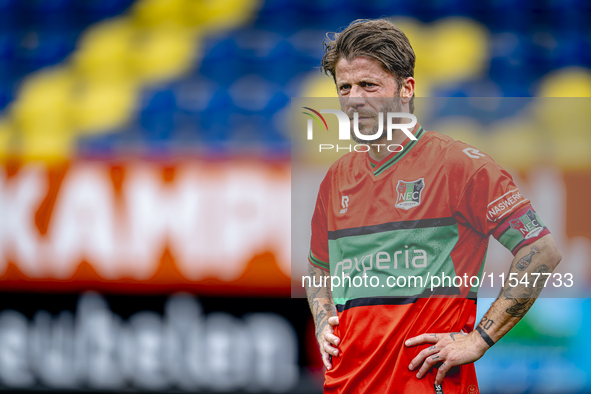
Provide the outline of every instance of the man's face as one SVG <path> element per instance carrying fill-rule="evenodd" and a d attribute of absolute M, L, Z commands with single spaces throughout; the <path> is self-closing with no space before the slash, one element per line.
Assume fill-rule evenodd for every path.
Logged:
<path fill-rule="evenodd" d="M 378 112 L 384 113 L 384 123 L 386 119 L 386 112 L 402 112 L 401 102 L 398 98 L 400 91 L 394 78 L 389 72 L 385 70 L 379 62 L 373 59 L 361 56 L 349 61 L 343 58 L 336 64 L 336 83 L 342 109 L 352 121 L 354 112 L 359 113 L 359 130 L 362 135 L 374 135 L 378 129 Z M 367 142 L 357 139 L 352 132 L 353 138 L 359 143 Z"/>

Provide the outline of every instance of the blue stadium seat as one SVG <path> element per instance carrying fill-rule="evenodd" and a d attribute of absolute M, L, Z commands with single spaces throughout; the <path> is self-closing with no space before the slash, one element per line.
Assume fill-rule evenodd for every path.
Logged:
<path fill-rule="evenodd" d="M 149 89 L 142 92 L 140 106 L 140 119 L 139 123 L 142 129 L 143 134 L 147 140 L 152 141 L 166 140 L 171 136 L 174 129 L 174 115 L 176 111 L 176 101 L 174 92 L 169 89 Z"/>
<path fill-rule="evenodd" d="M 20 35 L 19 45 L 16 54 L 16 63 L 20 73 L 22 74 L 31 72 L 45 66 L 53 65 L 60 62 L 74 49 L 76 36 L 73 32 L 66 31 L 46 30 L 39 30 L 33 30 L 23 31 Z"/>
<path fill-rule="evenodd" d="M 13 68 L 16 55 L 16 46 L 15 42 L 14 35 L 7 32 L 5 33 L 0 32 L 0 80 L 8 79 L 13 76 Z"/>
<path fill-rule="evenodd" d="M 582 35 L 578 32 L 567 32 L 565 33 L 557 34 L 557 45 L 549 60 L 549 65 L 552 69 L 557 68 L 574 65 L 585 66 L 590 66 L 589 59 L 590 42 L 589 35 Z"/>
<path fill-rule="evenodd" d="M 122 13 L 133 4 L 134 0 L 71 0 L 73 4 L 73 8 L 76 15 L 76 19 L 82 24 L 87 24 L 106 18 L 118 15 Z"/>
<path fill-rule="evenodd" d="M 435 88 L 430 96 L 435 97 L 502 97 L 502 92 L 499 86 L 491 81 L 487 78 L 480 78 L 482 79 L 473 80 L 449 86 Z"/>
<path fill-rule="evenodd" d="M 319 69 L 323 53 L 323 43 L 326 37 L 326 31 L 311 29 L 304 29 L 293 35 L 289 39 L 294 48 L 295 58 L 291 66 L 294 70 L 307 72 L 314 69 Z"/>
<path fill-rule="evenodd" d="M 546 0 L 545 3 L 547 6 L 546 11 L 548 14 L 548 20 L 553 28 L 554 28 L 559 32 L 580 32 L 585 31 L 589 32 L 589 16 L 591 12 L 591 4 L 585 0 Z"/>
<path fill-rule="evenodd" d="M 8 104 L 13 98 L 13 84 L 11 80 L 7 79 L 3 79 L 1 80 L 0 81 L 0 111 L 2 111 Z"/>
<path fill-rule="evenodd" d="M 302 28 L 301 25 L 296 17 L 297 8 L 295 4 L 295 0 L 274 0 L 272 1 L 265 1 L 261 9 L 258 14 L 258 17 L 255 23 L 255 27 L 264 30 L 271 30 L 283 35 L 289 34 Z M 286 19 L 285 15 L 291 16 Z"/>
<path fill-rule="evenodd" d="M 334 31 L 349 24 L 353 20 L 364 16 L 355 13 L 355 11 L 341 0 L 316 0 L 312 1 L 306 0 L 296 0 L 296 6 L 298 13 L 298 21 L 301 28 L 316 28 L 330 30 Z"/>
<path fill-rule="evenodd" d="M 204 57 L 199 68 L 199 73 L 207 78 L 214 80 L 222 86 L 227 87 L 241 75 L 242 75 L 241 64 L 237 61 L 238 57 L 238 48 L 234 40 L 225 35 L 211 38 L 205 40 L 205 44 L 203 49 Z"/>
<path fill-rule="evenodd" d="M 357 15 L 361 18 L 364 18 L 380 16 L 392 14 L 401 15 L 409 15 L 410 9 L 411 7 L 410 2 L 402 0 L 347 0 L 347 6 Z"/>
<path fill-rule="evenodd" d="M 242 29 L 232 33 L 231 37 L 235 42 L 237 49 L 237 61 L 241 63 L 243 74 L 264 74 L 270 67 L 268 64 L 269 58 L 274 48 L 282 41 L 282 37 L 276 33 L 264 30 L 254 29 Z"/>
<path fill-rule="evenodd" d="M 555 36 L 551 30 L 547 29 L 539 29 L 530 34 L 529 39 L 531 44 L 530 49 L 524 58 L 529 73 L 536 75 L 536 77 L 542 76 L 551 70 L 551 63 L 558 43 Z"/>
<path fill-rule="evenodd" d="M 73 12 L 72 14 L 71 0 L 23 0 L 19 2 L 20 7 L 21 17 L 38 26 L 55 27 L 67 26 L 72 20 Z"/>
<path fill-rule="evenodd" d="M 230 87 L 229 92 L 235 106 L 235 110 L 230 118 L 230 137 L 235 142 L 258 141 L 258 143 L 264 143 L 271 140 L 277 139 L 280 135 L 273 121 L 273 116 L 281 109 L 289 104 L 289 99 L 280 87 L 272 82 L 261 77 L 260 75 L 252 74 L 244 77 L 240 79 Z"/>
<path fill-rule="evenodd" d="M 297 54 L 290 41 L 286 39 L 282 39 L 271 51 L 267 57 L 263 60 L 261 74 L 266 76 L 268 79 L 281 85 L 286 83 L 297 73 L 303 71 L 297 68 Z"/>
<path fill-rule="evenodd" d="M 485 1 L 473 2 L 482 4 L 481 14 L 482 20 L 492 32 L 513 31 L 521 33 L 525 33 L 530 27 L 535 16 L 531 9 L 534 3 L 530 3 L 531 0 L 514 1 L 512 0 L 483 0 Z"/>
<path fill-rule="evenodd" d="M 197 133 L 203 134 L 205 138 L 210 137 L 218 137 L 223 134 L 221 129 L 226 128 L 228 119 L 233 110 L 232 100 L 226 89 L 220 87 L 215 83 L 206 79 L 193 77 L 192 79 L 181 81 L 174 88 L 178 111 L 180 115 L 182 125 L 181 126 L 188 130 L 193 130 Z"/>
<path fill-rule="evenodd" d="M 132 130 L 116 130 L 108 133 L 96 135 L 80 136 L 76 142 L 77 157 L 92 159 L 101 159 L 114 157 L 126 151 L 138 151 L 132 147 L 140 145 L 141 140 L 136 132 L 135 135 Z"/>
<path fill-rule="evenodd" d="M 0 31 L 6 31 L 11 29 L 15 27 L 17 20 L 16 15 L 16 4 L 17 4 L 16 0 L 0 0 Z"/>
<path fill-rule="evenodd" d="M 430 21 L 451 16 L 472 16 L 472 8 L 469 1 L 465 0 L 431 0 L 426 4 L 422 4 L 419 9 L 411 10 L 420 14 L 423 20 Z"/>
<path fill-rule="evenodd" d="M 491 45 L 491 59 L 489 75 L 491 79 L 502 87 L 505 96 L 520 93 L 523 95 L 524 92 L 536 78 L 536 75 L 530 75 L 527 61 L 531 56 L 532 44 L 529 38 L 515 32 L 504 32 L 493 35 Z"/>

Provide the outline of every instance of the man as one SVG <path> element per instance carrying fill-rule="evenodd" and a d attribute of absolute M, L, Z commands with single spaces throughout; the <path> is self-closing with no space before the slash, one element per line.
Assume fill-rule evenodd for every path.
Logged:
<path fill-rule="evenodd" d="M 488 156 L 473 147 L 435 132 L 426 132 L 418 123 L 412 130 L 413 140 L 397 129 L 389 142 L 386 135 L 375 141 L 367 153 L 350 152 L 334 163 L 321 184 L 313 217 L 309 275 L 319 277 L 331 275 L 350 279 L 376 277 L 383 286 L 357 286 L 345 281 L 331 293 L 330 285 L 306 288 L 315 323 L 317 339 L 326 369 L 324 391 L 330 393 L 478 393 L 474 363 L 525 315 L 543 288 L 543 280 L 535 284 L 507 283 L 498 298 L 475 329 L 477 285 L 465 283 L 459 287 L 442 283 L 433 293 L 427 280 L 423 284 L 418 281 L 444 273 L 450 276 L 480 277 L 490 234 L 515 255 L 510 272 L 520 281 L 523 277 L 552 272 L 562 258 L 552 236 L 526 198 L 520 194 L 510 175 Z M 374 135 L 380 127 L 378 112 L 413 112 L 415 54 L 405 34 L 386 20 L 360 20 L 326 41 L 322 69 L 334 78 L 343 110 L 353 120 L 358 112 L 360 134 Z M 414 276 L 415 284 L 384 285 L 386 279 L 409 279 Z M 390 152 L 378 144 L 401 144 L 402 151 Z"/>

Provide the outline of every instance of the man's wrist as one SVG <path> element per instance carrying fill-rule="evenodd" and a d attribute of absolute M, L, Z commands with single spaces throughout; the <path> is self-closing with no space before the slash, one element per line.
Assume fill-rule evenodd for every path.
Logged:
<path fill-rule="evenodd" d="M 495 344 L 495 342 L 481 326 L 477 326 L 475 330 L 474 330 L 472 334 L 477 337 L 477 341 L 482 349 L 483 353 Z"/>

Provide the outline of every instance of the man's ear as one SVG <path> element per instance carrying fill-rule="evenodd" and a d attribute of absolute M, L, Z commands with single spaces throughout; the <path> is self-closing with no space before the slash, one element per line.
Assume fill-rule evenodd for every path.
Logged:
<path fill-rule="evenodd" d="M 415 86 L 415 81 L 413 77 L 407 77 L 407 78 L 403 80 L 402 85 L 400 91 L 400 95 L 402 104 L 408 104 L 413 96 L 414 96 Z"/>

